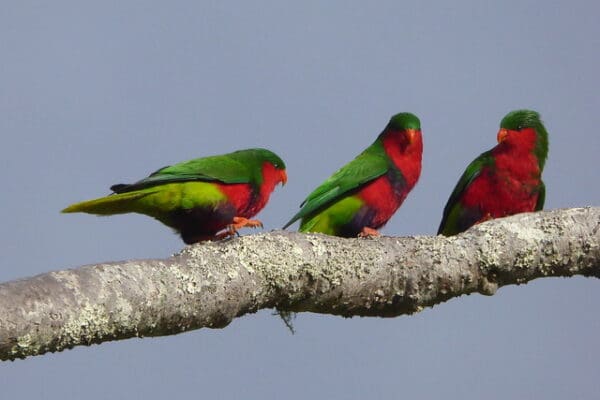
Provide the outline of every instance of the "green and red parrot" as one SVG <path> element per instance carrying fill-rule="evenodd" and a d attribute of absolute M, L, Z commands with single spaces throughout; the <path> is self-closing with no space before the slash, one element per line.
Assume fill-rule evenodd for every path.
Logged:
<path fill-rule="evenodd" d="M 61 211 L 65 213 L 82 212 L 99 215 L 109 215 L 127 213 L 140 213 L 154 218 L 178 232 L 187 245 L 205 240 L 214 240 L 235 234 L 243 226 L 256 227 L 263 225 L 259 221 L 249 219 L 255 216 L 266 204 L 277 183 L 285 184 L 287 180 L 285 165 L 281 158 L 269 150 L 257 148 L 236 151 L 231 153 L 195 159 L 159 169 L 147 177 L 132 184 L 118 184 L 110 187 L 114 193 L 107 196 L 74 204 Z"/>
<path fill-rule="evenodd" d="M 371 145 L 349 163 L 341 168 L 312 192 L 301 205 L 300 211 L 285 225 L 284 229 L 301 218 L 300 232 L 318 232 L 342 237 L 373 236 L 378 235 L 377 229 L 386 224 L 405 199 L 418 180 L 421 172 L 422 142 L 419 118 L 410 113 L 401 113 L 393 116 L 383 131 Z"/>
<path fill-rule="evenodd" d="M 444 209 L 443 216 L 438 233 L 448 236 L 457 234 L 466 230 L 473 225 L 490 219 L 503 217 L 523 212 L 537 211 L 543 208 L 545 197 L 545 186 L 541 178 L 548 151 L 548 134 L 537 112 L 529 110 L 517 110 L 509 113 L 502 119 L 497 137 L 498 144 L 490 150 L 482 154 L 469 164 L 453 191 Z"/>

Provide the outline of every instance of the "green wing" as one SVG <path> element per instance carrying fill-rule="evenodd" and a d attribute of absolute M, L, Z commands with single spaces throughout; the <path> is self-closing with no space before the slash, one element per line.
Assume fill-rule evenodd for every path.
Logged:
<path fill-rule="evenodd" d="M 546 191 L 545 184 L 541 181 L 538 193 L 538 198 L 536 204 L 535 211 L 539 211 L 542 210 L 544 205 Z"/>
<path fill-rule="evenodd" d="M 159 169 L 146 178 L 132 184 L 122 184 L 114 185 L 110 188 L 117 193 L 129 192 L 163 184 L 190 181 L 219 181 L 225 183 L 246 183 L 253 182 L 260 174 L 260 169 L 255 169 L 253 164 L 243 162 L 243 159 L 248 157 L 240 157 L 235 153 L 213 156 L 195 159 Z"/>
<path fill-rule="evenodd" d="M 438 230 L 438 234 L 439 234 L 446 230 L 447 224 L 456 224 L 455 218 L 459 218 L 458 212 L 454 211 L 457 206 L 460 207 L 460 200 L 465 190 L 481 172 L 484 167 L 494 165 L 494 160 L 490 150 L 483 153 L 469 164 L 457 183 L 447 202 L 443 212 L 443 217 Z"/>
<path fill-rule="evenodd" d="M 379 139 L 349 163 L 344 166 L 336 172 L 312 192 L 308 196 L 301 205 L 301 208 L 283 228 L 283 230 L 299 219 L 303 218 L 313 213 L 334 201 L 339 199 L 351 191 L 380 176 L 386 173 L 390 167 L 388 158 Z"/>

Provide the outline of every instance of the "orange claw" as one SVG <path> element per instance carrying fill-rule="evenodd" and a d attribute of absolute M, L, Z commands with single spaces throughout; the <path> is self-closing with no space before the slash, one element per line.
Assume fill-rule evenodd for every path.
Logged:
<path fill-rule="evenodd" d="M 263 227 L 262 221 L 249 219 L 242 217 L 234 217 L 231 224 L 227 225 L 226 230 L 214 236 L 215 240 L 219 240 L 234 236 L 239 235 L 238 230 L 244 227 L 253 227 L 251 228 Z"/>
<path fill-rule="evenodd" d="M 229 227 L 233 227 L 236 231 L 237 230 L 243 227 L 250 227 L 254 228 L 261 227 L 262 229 L 263 225 L 262 222 L 258 220 L 247 219 L 242 217 L 234 217 L 233 220 L 233 224 L 230 224 Z"/>
<path fill-rule="evenodd" d="M 378 237 L 382 235 L 375 229 L 367 227 L 363 227 L 361 232 L 360 232 L 358 236 L 361 237 Z"/>

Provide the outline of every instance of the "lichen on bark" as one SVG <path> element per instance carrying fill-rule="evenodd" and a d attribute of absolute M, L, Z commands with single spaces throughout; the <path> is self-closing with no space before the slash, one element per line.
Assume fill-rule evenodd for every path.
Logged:
<path fill-rule="evenodd" d="M 372 239 L 347 239 L 315 234 L 304 234 L 281 231 L 189 246 L 170 258 L 159 260 L 135 260 L 85 266 L 0 284 L 0 359 L 6 360 L 59 351 L 76 346 L 134 337 L 167 335 L 203 327 L 223 328 L 236 317 L 265 308 L 275 308 L 287 312 L 315 312 L 346 316 L 372 316 L 389 317 L 416 312 L 454 297 L 476 292 L 492 296 L 500 286 L 524 283 L 537 278 L 549 276 L 600 276 L 600 208 L 579 208 L 524 214 L 487 222 L 454 237 L 383 237 Z"/>

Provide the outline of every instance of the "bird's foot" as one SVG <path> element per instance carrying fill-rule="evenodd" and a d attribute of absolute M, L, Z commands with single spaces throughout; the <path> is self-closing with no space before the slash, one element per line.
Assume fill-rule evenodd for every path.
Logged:
<path fill-rule="evenodd" d="M 249 227 L 254 228 L 263 227 L 262 221 L 249 219 L 242 217 L 234 217 L 232 223 L 227 226 L 224 232 L 218 234 L 214 236 L 216 240 L 220 240 L 235 236 L 235 235 L 239 235 L 238 230 L 244 227 Z"/>
<path fill-rule="evenodd" d="M 358 235 L 358 237 L 364 237 L 362 238 L 373 237 L 378 237 L 382 235 L 375 229 L 367 227 L 363 227 L 361 232 Z"/>
<path fill-rule="evenodd" d="M 243 227 L 245 227 L 258 228 L 258 227 L 262 228 L 263 226 L 262 222 L 258 220 L 254 220 L 241 217 L 234 217 L 233 220 L 233 224 L 228 225 L 228 229 L 233 229 L 236 231 Z"/>

